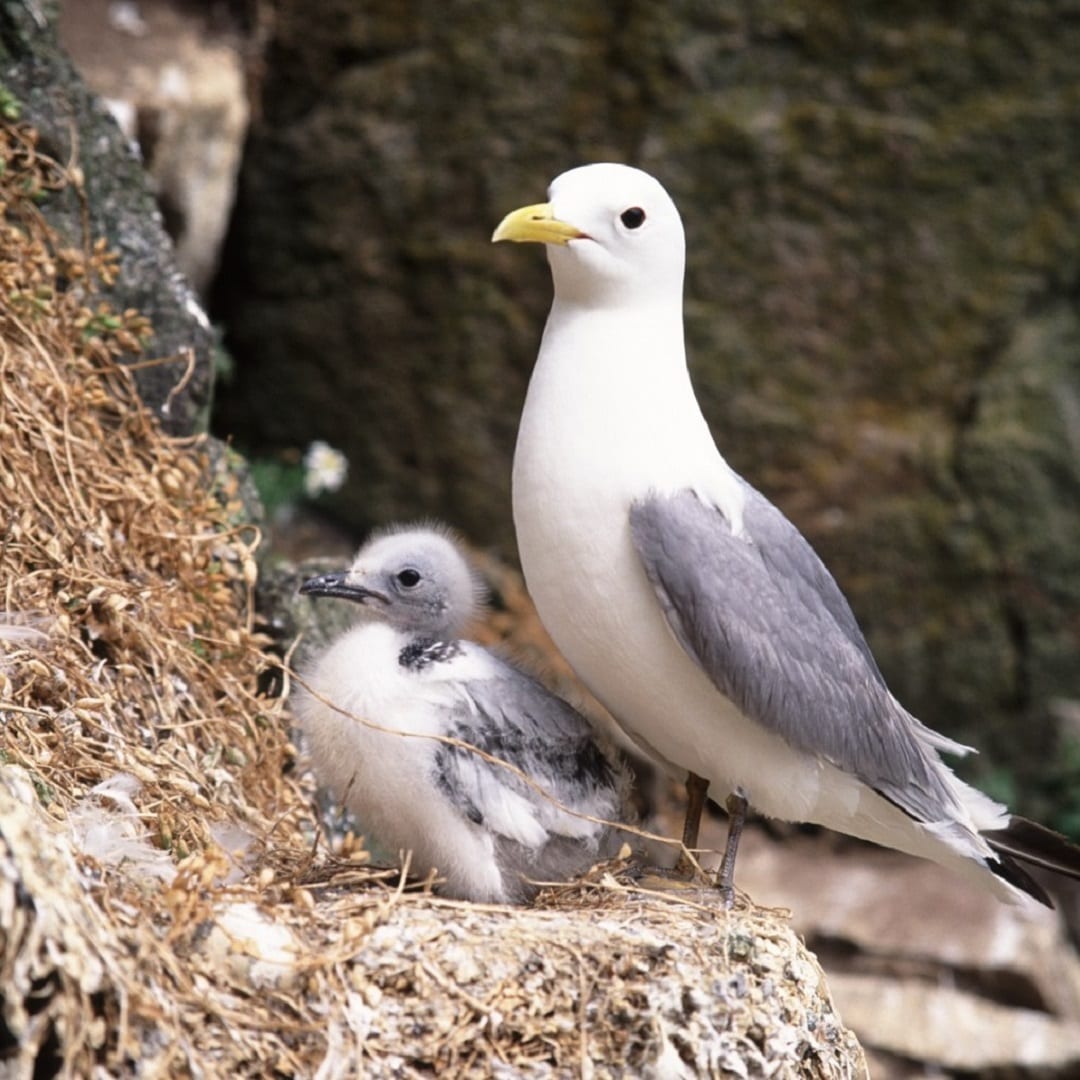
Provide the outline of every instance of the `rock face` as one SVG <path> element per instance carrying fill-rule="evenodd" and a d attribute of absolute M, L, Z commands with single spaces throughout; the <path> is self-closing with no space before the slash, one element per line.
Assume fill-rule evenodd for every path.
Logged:
<path fill-rule="evenodd" d="M 792 906 L 793 925 L 823 962 L 840 1011 L 870 1055 L 872 1074 L 880 1080 L 927 1074 L 1036 1077 L 1073 1076 L 1080 1070 L 1080 963 L 1057 914 L 1038 905 L 1012 906 L 1000 903 L 986 891 L 935 865 L 865 845 L 848 845 L 839 853 L 822 837 L 803 837 L 779 846 L 751 828 L 740 851 L 737 880 L 757 904 Z M 708 819 L 702 840 L 711 846 L 723 843 L 721 823 Z"/>
<path fill-rule="evenodd" d="M 708 896 L 640 892 L 599 874 L 594 884 L 545 893 L 539 906 L 525 908 L 457 903 L 399 890 L 362 868 L 268 890 L 250 875 L 220 892 L 204 877 L 197 916 L 171 908 L 175 898 L 144 879 L 139 903 L 125 903 L 127 921 L 101 909 L 93 895 L 118 884 L 101 870 L 93 892 L 79 873 L 71 831 L 40 809 L 27 771 L 0 765 L 0 905 L 8 932 L 0 940 L 0 974 L 5 977 L 0 1019 L 13 1044 L 4 1059 L 19 1076 L 66 1074 L 174 1075 L 190 1069 L 211 1076 L 272 1075 L 395 1077 L 428 1074 L 476 1077 L 640 1076 L 662 1078 L 799 1076 L 814 1080 L 866 1080 L 863 1050 L 835 1012 L 821 969 L 781 916 L 749 909 L 716 913 Z M 150 976 L 137 948 L 164 955 L 198 987 L 200 1007 L 189 1007 L 187 989 Z M 288 998 L 288 1030 L 282 1034 L 282 994 Z M 168 930 L 153 914 L 170 910 Z M 188 880 L 176 892 L 194 891 Z"/>
<path fill-rule="evenodd" d="M 88 91 L 58 43 L 55 27 L 56 5 L 48 0 L 30 4 L 17 0 L 0 0 L 0 89 L 4 94 L 4 121 L 23 121 L 41 134 L 37 149 L 67 166 L 75 182 L 44 200 L 40 209 L 49 223 L 71 245 L 80 249 L 91 237 L 104 237 L 119 256 L 119 277 L 109 296 L 116 307 L 138 309 L 152 323 L 153 333 L 145 357 L 165 361 L 141 367 L 136 376 L 142 396 L 169 431 L 186 435 L 205 423 L 210 399 L 210 361 L 212 337 L 208 321 L 179 271 L 141 164 L 107 110 Z"/>
<path fill-rule="evenodd" d="M 857 11 L 835 2 L 748 8 L 732 3 L 529 5 L 513 13 L 495 0 L 480 0 L 448 20 L 440 5 L 326 0 L 316 20 L 301 0 L 281 2 L 219 299 L 240 372 L 224 396 L 219 424 L 257 449 L 302 445 L 319 436 L 348 452 L 351 482 L 333 508 L 358 527 L 430 512 L 512 551 L 508 485 L 517 418 L 551 290 L 539 251 L 489 247 L 490 230 L 506 210 L 542 198 L 548 178 L 583 161 L 614 159 L 639 164 L 661 177 L 682 207 L 690 241 L 687 311 L 692 363 L 701 399 L 725 454 L 806 530 L 843 582 L 897 694 L 927 721 L 984 749 L 982 780 L 1000 781 L 1003 762 L 1027 785 L 1028 812 L 1077 825 L 1077 746 L 1061 747 L 1052 708 L 1080 698 L 1080 496 L 1080 320 L 1074 300 L 1080 271 L 1080 21 L 1011 0 L 956 11 Z"/>
<path fill-rule="evenodd" d="M 243 39 L 228 20 L 213 20 L 212 13 L 168 0 L 140 0 L 135 17 L 124 20 L 113 0 L 65 0 L 59 21 L 61 40 L 85 81 L 106 103 L 129 139 L 138 141 L 183 274 L 202 295 L 215 272 L 230 213 L 248 118 Z"/>

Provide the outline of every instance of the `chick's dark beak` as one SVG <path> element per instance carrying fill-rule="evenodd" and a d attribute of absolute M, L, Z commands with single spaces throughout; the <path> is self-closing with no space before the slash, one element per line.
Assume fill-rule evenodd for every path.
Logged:
<path fill-rule="evenodd" d="M 300 587 L 299 592 L 307 595 L 340 598 L 367 605 L 373 601 L 384 604 L 389 603 L 388 598 L 379 592 L 349 582 L 347 572 L 342 571 L 323 574 L 305 580 Z"/>

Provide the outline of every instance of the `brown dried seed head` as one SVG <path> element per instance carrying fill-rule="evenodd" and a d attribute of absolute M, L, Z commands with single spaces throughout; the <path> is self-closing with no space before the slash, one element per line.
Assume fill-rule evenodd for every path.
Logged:
<path fill-rule="evenodd" d="M 129 602 L 126 598 L 119 594 L 114 593 L 108 596 L 104 604 L 105 609 L 113 614 L 118 614 L 129 606 Z"/>

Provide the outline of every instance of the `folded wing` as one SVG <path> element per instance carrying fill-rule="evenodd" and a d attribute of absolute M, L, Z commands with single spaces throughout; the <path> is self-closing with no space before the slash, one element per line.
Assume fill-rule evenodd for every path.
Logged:
<path fill-rule="evenodd" d="M 848 604 L 834 579 L 798 530 L 763 496 L 744 482 L 743 526 L 737 534 L 722 511 L 690 490 L 639 500 L 630 510 L 634 544 L 668 622 L 678 641 L 721 691 L 747 716 L 807 754 L 815 755 L 852 774 L 919 821 L 932 822 L 951 816 L 956 796 L 935 750 L 965 753 L 967 749 L 926 728 L 900 706 L 888 690 Z"/>

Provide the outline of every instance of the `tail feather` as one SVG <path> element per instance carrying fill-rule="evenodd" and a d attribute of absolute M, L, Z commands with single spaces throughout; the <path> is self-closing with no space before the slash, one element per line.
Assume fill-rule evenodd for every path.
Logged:
<path fill-rule="evenodd" d="M 999 857 L 997 864 L 990 864 L 992 870 L 1004 879 L 1048 906 L 1053 906 L 1046 893 L 1018 863 L 1023 863 L 1080 880 L 1080 848 L 1058 833 L 1029 820 L 1013 815 L 1004 829 L 985 830 L 980 834 Z"/>

